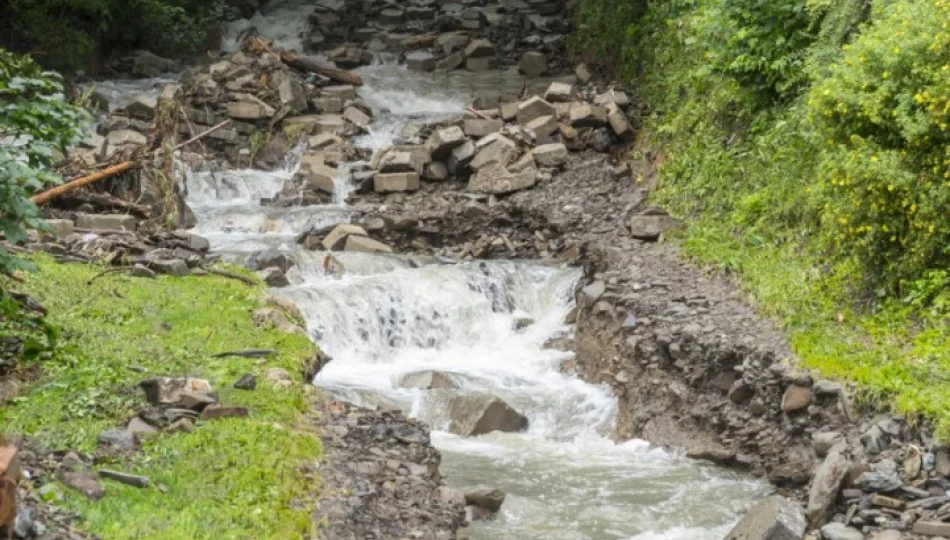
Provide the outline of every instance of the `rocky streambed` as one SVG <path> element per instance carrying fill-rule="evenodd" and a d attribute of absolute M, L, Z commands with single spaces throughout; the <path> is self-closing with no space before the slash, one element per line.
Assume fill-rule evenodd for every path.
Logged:
<path fill-rule="evenodd" d="M 51 212 L 61 237 L 33 245 L 61 256 L 135 264 L 138 274 L 199 272 L 210 257 L 246 265 L 301 310 L 308 335 L 332 356 L 313 382 L 340 403 L 327 403 L 318 421 L 329 451 L 327 495 L 317 516 L 328 538 L 757 538 L 798 538 L 809 530 L 830 540 L 878 535 L 943 535 L 949 457 L 923 426 L 912 430 L 900 417 L 863 415 L 853 409 L 849 387 L 815 378 L 797 367 L 780 332 L 754 315 L 728 282 L 685 265 L 673 247 L 656 241 L 678 222 L 643 202 L 655 175 L 651 158 L 625 163 L 639 115 L 627 91 L 599 82 L 585 65 L 568 65 L 562 52 L 570 1 L 418 3 L 403 7 L 381 2 L 272 2 L 262 13 L 244 5 L 216 61 L 163 79 L 105 85 L 98 94 L 110 113 L 77 156 L 89 163 L 149 143 L 153 127 L 163 123 L 186 137 L 229 123 L 178 155 L 171 167 L 180 233 L 161 233 L 145 218 L 169 217 L 161 184 L 147 174 L 114 182 L 105 191 L 136 206 L 87 195 Z M 362 86 L 293 69 L 280 60 L 282 47 L 311 52 L 360 77 Z M 116 67 L 151 76 L 178 66 L 142 53 Z M 783 497 L 759 503 L 733 530 L 742 513 L 777 488 Z"/>

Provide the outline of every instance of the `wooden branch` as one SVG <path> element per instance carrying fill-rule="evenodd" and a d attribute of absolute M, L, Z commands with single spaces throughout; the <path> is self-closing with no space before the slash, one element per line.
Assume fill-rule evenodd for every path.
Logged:
<path fill-rule="evenodd" d="M 201 139 L 210 134 L 225 126 L 231 122 L 231 119 L 228 119 L 212 127 L 184 142 L 179 144 L 173 148 L 173 152 L 174 151 L 180 150 L 186 146 Z"/>
<path fill-rule="evenodd" d="M 203 269 L 211 274 L 229 278 L 237 280 L 249 286 L 256 286 L 257 284 L 254 280 L 238 274 L 226 271 L 213 268 L 205 267 L 201 267 Z"/>
<path fill-rule="evenodd" d="M 131 169 L 137 164 L 132 161 L 126 161 L 93 174 L 71 181 L 31 197 L 31 202 L 38 205 L 42 205 L 55 198 L 96 182 L 109 178 Z"/>
<path fill-rule="evenodd" d="M 465 109 L 469 112 L 474 115 L 478 118 L 486 120 L 488 120 L 491 118 L 489 116 L 482 112 L 477 110 L 470 106 Z"/>
<path fill-rule="evenodd" d="M 328 65 L 313 58 L 301 56 L 291 51 L 285 51 L 280 54 L 280 58 L 284 63 L 293 68 L 322 75 L 336 81 L 355 86 L 362 86 L 363 82 L 362 77 L 357 74 Z"/>
<path fill-rule="evenodd" d="M 94 206 L 124 210 L 143 218 L 149 218 L 151 215 L 151 209 L 147 206 L 136 204 L 107 194 L 93 193 L 84 193 L 61 196 L 66 199 L 65 204 L 69 207 L 69 203 L 78 204 L 88 203 Z"/>
<path fill-rule="evenodd" d="M 87 285 L 90 285 L 98 278 L 109 274 L 121 272 L 129 270 L 133 267 L 130 266 L 118 266 L 120 267 L 109 268 L 102 271 L 98 273 L 93 276 L 87 281 Z"/>

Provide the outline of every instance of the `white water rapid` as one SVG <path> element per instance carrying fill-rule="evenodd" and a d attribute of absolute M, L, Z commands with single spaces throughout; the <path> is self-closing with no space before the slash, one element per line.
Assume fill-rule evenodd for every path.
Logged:
<path fill-rule="evenodd" d="M 291 155 L 286 170 L 275 172 L 246 171 L 200 172 L 188 174 L 188 201 L 200 221 L 194 231 L 210 239 L 213 250 L 240 264 L 255 251 L 277 247 L 296 262 L 289 274 L 292 286 L 273 291 L 295 300 L 306 316 L 311 337 L 334 358 L 313 383 L 339 398 L 370 406 L 398 407 L 432 425 L 434 443 L 443 453 L 442 472 L 454 488 L 497 487 L 509 494 L 499 515 L 494 521 L 472 523 L 473 540 L 655 540 L 718 540 L 738 518 L 739 512 L 766 491 L 764 484 L 710 465 L 689 460 L 637 440 L 615 445 L 610 439 L 617 404 L 608 387 L 591 385 L 558 369 L 570 354 L 543 346 L 551 338 L 571 331 L 563 323 L 579 273 L 576 269 L 525 262 L 469 262 L 445 264 L 419 257 L 337 253 L 347 272 L 342 278 L 325 277 L 320 270 L 321 253 L 302 250 L 293 239 L 310 228 L 348 221 L 350 212 L 343 204 L 286 208 L 264 207 L 258 202 L 277 193 L 297 166 Z M 355 142 L 371 148 L 385 147 L 408 121 L 425 121 L 461 111 L 479 89 L 520 88 L 523 82 L 515 72 L 434 74 L 412 73 L 399 66 L 383 63 L 360 70 L 367 84 L 358 92 L 377 112 L 370 133 Z M 450 393 L 485 392 L 502 398 L 530 419 L 525 433 L 494 433 L 468 439 L 446 432 L 445 402 Z M 396 388 L 399 377 L 422 369 L 448 373 L 459 390 L 418 391 Z M 299 39 L 293 3 L 252 24 L 281 31 L 282 45 Z"/>

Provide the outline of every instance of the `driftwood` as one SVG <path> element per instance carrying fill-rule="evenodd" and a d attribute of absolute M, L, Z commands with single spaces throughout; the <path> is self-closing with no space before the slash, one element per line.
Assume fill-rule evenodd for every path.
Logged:
<path fill-rule="evenodd" d="M 255 281 L 239 274 L 218 269 L 202 266 L 201 268 L 211 274 L 220 276 L 236 280 L 241 282 L 249 286 L 254 286 L 258 284 Z"/>
<path fill-rule="evenodd" d="M 127 160 L 98 172 L 70 181 L 44 192 L 34 195 L 30 200 L 37 205 L 42 205 L 53 199 L 94 183 L 114 176 L 138 166 L 135 160 Z M 230 123 L 230 118 L 210 128 L 186 141 L 175 146 L 174 150 L 179 150 L 190 144 L 199 140 Z"/>
<path fill-rule="evenodd" d="M 67 206 L 87 203 L 97 207 L 101 207 L 113 209 L 123 210 L 144 219 L 151 217 L 151 210 L 148 206 L 132 203 L 116 197 L 107 194 L 93 193 L 80 193 L 60 197 L 63 203 Z"/>
<path fill-rule="evenodd" d="M 467 111 L 475 116 L 480 119 L 489 120 L 490 118 L 489 116 L 482 112 L 477 110 L 470 106 L 466 108 Z"/>
<path fill-rule="evenodd" d="M 300 56 L 291 51 L 285 51 L 280 53 L 280 58 L 284 63 L 293 68 L 322 75 L 336 81 L 355 86 L 362 86 L 363 82 L 362 77 L 357 74 L 344 70 L 336 68 L 310 57 Z"/>

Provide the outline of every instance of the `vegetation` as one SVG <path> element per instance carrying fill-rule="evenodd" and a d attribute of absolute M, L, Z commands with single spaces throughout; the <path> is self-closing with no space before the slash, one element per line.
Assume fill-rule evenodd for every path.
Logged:
<path fill-rule="evenodd" d="M 738 275 L 765 312 L 779 317 L 789 328 L 795 350 L 808 366 L 861 383 L 867 398 L 891 400 L 901 410 L 935 417 L 944 435 L 950 435 L 950 381 L 945 374 L 950 367 L 950 223 L 945 216 L 950 204 L 950 0 L 666 0 L 582 0 L 577 47 L 617 61 L 616 68 L 633 81 L 651 112 L 645 120 L 644 145 L 662 149 L 664 159 L 654 197 L 692 224 L 682 240 L 689 254 Z"/>
<path fill-rule="evenodd" d="M 198 54 L 207 47 L 223 14 L 224 0 L 8 0 L 0 9 L 0 30 L 4 38 L 0 42 L 20 52 L 28 52 L 48 67 L 67 70 L 88 68 L 95 57 L 103 57 L 115 50 L 124 50 L 137 47 L 150 49 L 157 54 L 174 57 Z"/>
<path fill-rule="evenodd" d="M 146 404 L 137 382 L 150 376 L 187 375 L 209 379 L 224 404 L 249 407 L 250 418 L 200 422 L 194 433 L 160 434 L 146 441 L 141 451 L 98 466 L 147 475 L 158 488 L 138 489 L 105 480 L 106 496 L 95 504 L 65 487 L 66 505 L 80 514 L 86 529 L 105 538 L 147 539 L 300 538 L 310 528 L 309 502 L 319 487 L 300 474 L 299 467 L 320 458 L 320 442 L 303 427 L 310 386 L 301 379 L 301 364 L 316 352 L 307 337 L 254 327 L 250 314 L 257 306 L 264 287 L 251 289 L 239 282 L 215 276 L 145 279 L 110 273 L 89 282 L 102 268 L 91 265 L 58 265 L 46 256 L 33 261 L 38 269 L 17 286 L 37 298 L 49 309 L 49 321 L 61 330 L 59 345 L 32 360 L 40 375 L 14 403 L 0 410 L 0 423 L 5 429 L 34 436 L 52 449 L 94 450 L 99 432 L 123 424 Z M 295 386 L 282 390 L 261 379 L 255 391 L 235 390 L 231 385 L 245 373 L 262 374 L 271 367 L 284 368 L 294 376 Z M 274 349 L 279 355 L 262 360 L 237 357 L 214 359 L 213 354 L 244 349 Z"/>

